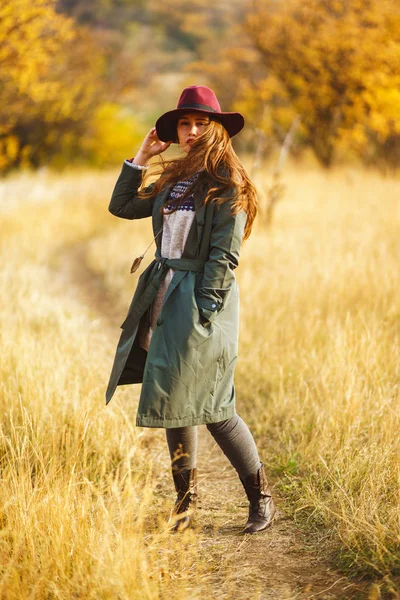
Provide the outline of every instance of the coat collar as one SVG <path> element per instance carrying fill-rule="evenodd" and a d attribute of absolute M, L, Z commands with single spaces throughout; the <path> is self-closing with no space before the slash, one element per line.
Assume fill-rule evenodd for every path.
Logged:
<path fill-rule="evenodd" d="M 161 249 L 161 243 L 162 235 L 157 235 L 162 228 L 163 224 L 163 218 L 161 212 L 161 207 L 166 200 L 170 191 L 172 188 L 172 186 L 168 186 L 156 196 L 153 209 L 153 213 L 152 217 L 153 223 L 153 231 L 156 238 L 156 245 L 159 250 Z"/>

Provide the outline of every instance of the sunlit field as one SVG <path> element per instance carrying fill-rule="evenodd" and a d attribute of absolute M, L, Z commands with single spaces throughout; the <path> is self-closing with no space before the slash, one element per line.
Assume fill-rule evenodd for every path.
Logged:
<path fill-rule="evenodd" d="M 217 565 L 226 580 L 236 565 L 200 543 L 195 530 L 176 537 L 168 533 L 166 523 L 174 498 L 163 431 L 134 427 L 138 386 L 123 388 L 106 409 L 104 394 L 118 336 L 138 275 L 128 275 L 131 262 L 151 242 L 150 223 L 119 220 L 107 212 L 109 198 L 119 170 L 102 174 L 94 173 L 20 175 L 0 182 L 0 300 L 1 378 L 0 597 L 7 599 L 187 599 L 229 597 L 212 595 L 210 575 Z M 400 567 L 400 389 L 400 310 L 399 277 L 400 253 L 400 181 L 373 173 L 341 168 L 328 173 L 309 167 L 290 166 L 285 174 L 286 195 L 276 208 L 271 230 L 264 227 L 265 198 L 262 194 L 259 220 L 250 239 L 245 243 L 237 275 L 241 294 L 240 354 L 236 379 L 239 413 L 247 420 L 258 441 L 268 471 L 280 484 L 287 510 L 302 527 L 318 533 L 324 552 L 349 575 L 366 575 L 394 599 Z M 98 291 L 84 301 L 78 292 L 85 284 L 83 272 L 98 283 Z M 261 190 L 269 183 L 270 171 L 267 167 L 255 177 Z"/>

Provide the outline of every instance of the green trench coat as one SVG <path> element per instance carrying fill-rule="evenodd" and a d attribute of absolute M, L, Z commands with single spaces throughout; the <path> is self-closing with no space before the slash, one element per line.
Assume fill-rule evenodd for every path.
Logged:
<path fill-rule="evenodd" d="M 106 394 L 106 402 L 110 401 L 118 385 L 142 383 L 136 422 L 137 426 L 171 428 L 217 422 L 230 418 L 235 414 L 235 392 L 233 380 L 238 348 L 239 291 L 233 271 L 237 266 L 246 217 L 243 211 L 233 216 L 231 199 L 219 206 L 212 202 L 203 205 L 208 186 L 199 184 L 195 192 L 195 218 L 189 233 L 181 259 L 167 260 L 161 257 L 161 234 L 156 239 L 156 258 L 141 275 L 125 321 L 121 325 L 122 330 Z M 137 199 L 137 191 L 142 181 L 142 171 L 124 164 L 113 192 L 109 207 L 110 213 L 128 219 L 152 218 L 154 236 L 162 228 L 161 207 L 168 195 L 170 188 L 164 190 L 151 200 Z M 169 267 L 175 270 L 164 300 L 147 354 L 137 343 L 136 338 L 140 321 L 148 318 L 148 310 Z"/>

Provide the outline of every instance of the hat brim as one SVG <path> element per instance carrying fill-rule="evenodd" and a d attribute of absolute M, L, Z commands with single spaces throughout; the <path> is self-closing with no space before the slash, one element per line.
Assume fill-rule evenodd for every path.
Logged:
<path fill-rule="evenodd" d="M 235 112 L 220 112 L 208 111 L 203 109 L 193 108 L 179 108 L 167 112 L 158 118 L 155 125 L 158 138 L 162 141 L 177 143 L 177 122 L 180 116 L 183 114 L 191 112 L 198 112 L 206 114 L 212 119 L 220 122 L 226 129 L 231 138 L 243 129 L 245 121 L 242 114 Z"/>

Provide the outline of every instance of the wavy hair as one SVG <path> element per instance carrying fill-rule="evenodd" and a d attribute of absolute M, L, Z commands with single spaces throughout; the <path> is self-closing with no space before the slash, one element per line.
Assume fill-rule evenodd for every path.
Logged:
<path fill-rule="evenodd" d="M 199 177 L 180 200 L 179 205 L 191 193 L 196 186 L 205 181 L 209 183 L 209 189 L 204 203 L 213 202 L 220 204 L 233 200 L 232 209 L 234 215 L 243 209 L 247 216 L 243 239 L 247 239 L 250 234 L 257 211 L 257 192 L 244 167 L 234 151 L 229 135 L 223 125 L 218 120 L 212 120 L 205 130 L 192 144 L 189 151 L 185 156 L 166 160 L 161 157 L 161 162 L 151 166 L 145 179 L 161 170 L 161 175 L 150 190 L 140 189 L 139 197 L 148 199 L 155 196 L 167 187 L 188 179 L 199 172 Z"/>

